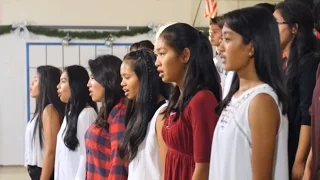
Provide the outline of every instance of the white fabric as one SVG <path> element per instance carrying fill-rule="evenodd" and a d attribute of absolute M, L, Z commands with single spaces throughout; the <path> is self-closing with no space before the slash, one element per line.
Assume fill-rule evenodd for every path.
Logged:
<path fill-rule="evenodd" d="M 28 165 L 42 167 L 43 163 L 43 159 L 44 145 L 43 143 L 43 147 L 41 150 L 40 144 L 39 133 L 39 129 L 37 126 L 35 134 L 33 134 L 36 123 L 37 116 L 27 123 L 25 135 L 25 166 L 27 167 Z"/>
<path fill-rule="evenodd" d="M 158 108 L 158 109 L 155 113 L 149 124 L 147 134 L 145 138 L 141 144 L 140 144 L 137 155 L 129 164 L 129 167 L 128 180 L 160 180 L 163 171 L 161 165 L 160 153 L 160 149 L 157 138 L 156 129 L 156 122 L 158 115 L 161 111 L 161 109 L 162 109 L 167 106 L 167 102 Z M 160 133 L 162 132 L 157 132 Z"/>
<path fill-rule="evenodd" d="M 249 106 L 252 99 L 257 95 L 263 93 L 270 95 L 278 105 L 280 114 L 281 114 L 281 111 L 277 96 L 273 89 L 268 84 L 264 84 L 248 90 L 238 97 L 237 98 L 233 97 L 228 106 L 223 111 L 220 117 L 214 133 L 211 154 L 210 169 L 209 180 L 252 180 L 252 140 L 248 117 Z M 281 115 L 280 125 L 278 131 L 274 161 L 273 180 L 288 180 L 288 155 L 287 151 L 288 131 L 288 121 L 286 116 Z"/>
<path fill-rule="evenodd" d="M 79 146 L 77 147 L 75 151 L 72 151 L 66 147 L 65 142 L 64 144 L 65 129 L 67 125 L 66 118 L 64 118 L 63 123 L 61 127 L 57 136 L 56 154 L 55 161 L 55 168 L 54 170 L 55 174 L 54 176 L 55 180 L 85 180 L 86 168 L 86 157 L 85 138 L 85 134 L 90 125 L 95 121 L 97 117 L 97 113 L 95 111 L 92 107 L 88 107 L 83 109 L 79 115 L 78 120 L 77 133 L 77 137 L 79 142 Z"/>
<path fill-rule="evenodd" d="M 223 99 L 226 97 L 230 90 L 232 83 L 233 77 L 235 73 L 233 71 L 229 71 L 229 73 L 228 71 L 225 79 L 224 86 L 222 89 L 223 89 Z"/>
<path fill-rule="evenodd" d="M 222 91 L 224 88 L 225 80 L 227 75 L 227 71 L 224 68 L 223 60 L 220 55 L 216 55 L 213 60 L 214 60 L 214 63 L 218 72 L 220 76 Z"/>

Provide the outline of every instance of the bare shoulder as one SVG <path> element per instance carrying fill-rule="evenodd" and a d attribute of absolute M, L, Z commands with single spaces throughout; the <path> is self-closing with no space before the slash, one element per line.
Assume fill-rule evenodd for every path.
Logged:
<path fill-rule="evenodd" d="M 44 108 L 42 116 L 43 116 L 43 121 L 46 121 L 48 119 L 58 119 L 59 121 L 59 116 L 57 111 L 55 107 L 51 104 L 48 105 Z"/>
<path fill-rule="evenodd" d="M 260 93 L 254 97 L 250 103 L 249 108 L 249 121 L 250 125 L 256 124 L 257 123 L 261 125 L 262 124 L 271 124 L 275 123 L 278 124 L 280 120 L 280 114 L 278 105 L 272 96 L 266 93 Z"/>
<path fill-rule="evenodd" d="M 266 108 L 269 109 L 273 109 L 277 111 L 278 111 L 278 106 L 276 102 L 272 96 L 266 93 L 259 93 L 261 94 L 257 94 L 252 100 L 250 104 L 250 109 L 257 111 L 266 112 Z"/>

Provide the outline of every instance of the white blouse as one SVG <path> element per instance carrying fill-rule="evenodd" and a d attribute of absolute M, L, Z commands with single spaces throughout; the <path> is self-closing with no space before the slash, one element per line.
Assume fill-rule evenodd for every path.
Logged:
<path fill-rule="evenodd" d="M 238 97 L 232 97 L 232 98 L 229 104 L 223 111 L 216 126 L 212 143 L 209 180 L 252 180 L 252 142 L 251 131 L 248 118 L 249 106 L 253 98 L 259 94 L 267 94 L 271 96 L 278 105 L 280 116 L 280 125 L 278 131 L 275 149 L 274 160 L 273 175 L 272 180 L 289 180 L 288 167 L 288 154 L 287 150 L 288 140 L 288 123 L 287 116 L 281 114 L 281 106 L 278 100 L 277 94 L 275 92 L 269 85 L 263 84 L 250 89 L 245 92 Z"/>
<path fill-rule="evenodd" d="M 129 170 L 128 176 L 128 180 L 160 180 L 163 171 L 161 166 L 160 155 L 160 149 L 156 133 L 156 121 L 159 114 L 161 110 L 162 109 L 167 106 L 167 103 L 165 103 L 157 109 L 157 110 L 149 123 L 147 133 L 145 138 L 141 144 L 140 145 L 138 149 L 137 155 L 129 164 L 128 170 Z M 157 132 L 160 133 L 162 132 Z"/>
<path fill-rule="evenodd" d="M 85 180 L 86 166 L 86 157 L 85 138 L 85 134 L 90 125 L 95 121 L 97 117 L 97 113 L 92 107 L 88 107 L 83 109 L 79 115 L 78 120 L 77 133 L 77 137 L 79 142 L 79 146 L 77 147 L 75 151 L 72 151 L 65 146 L 64 140 L 66 125 L 67 127 L 66 117 L 64 118 L 63 123 L 61 127 L 57 136 L 57 141 L 56 150 L 54 176 L 55 180 Z"/>
<path fill-rule="evenodd" d="M 44 146 L 44 142 L 43 144 L 43 148 L 41 149 L 40 145 L 39 132 L 39 128 L 36 129 L 34 135 L 34 130 L 36 123 L 36 121 L 37 117 L 35 117 L 27 123 L 25 134 L 25 166 L 27 167 L 28 165 L 35 166 L 42 168 L 43 160 Z"/>

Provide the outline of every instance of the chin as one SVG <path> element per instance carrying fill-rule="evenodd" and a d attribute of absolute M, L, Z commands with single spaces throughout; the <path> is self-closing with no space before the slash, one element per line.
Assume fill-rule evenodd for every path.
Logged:
<path fill-rule="evenodd" d="M 166 77 L 162 77 L 161 80 L 166 83 L 168 83 L 173 82 L 171 81 L 167 78 Z"/>
<path fill-rule="evenodd" d="M 133 100 L 135 99 L 130 96 L 127 96 L 127 99 L 132 100 Z"/>
<path fill-rule="evenodd" d="M 60 101 L 64 103 L 68 103 L 68 101 L 64 99 L 60 98 Z"/>

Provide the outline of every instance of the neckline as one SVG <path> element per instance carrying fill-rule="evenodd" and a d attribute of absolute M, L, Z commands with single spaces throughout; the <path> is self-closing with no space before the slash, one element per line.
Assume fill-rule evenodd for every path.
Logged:
<path fill-rule="evenodd" d="M 258 85 L 254 87 L 250 88 L 246 90 L 241 94 L 237 97 L 234 95 L 233 94 L 232 99 L 237 100 L 241 98 L 247 94 L 255 89 L 259 88 L 260 87 L 266 86 L 268 84 L 264 83 L 259 85 Z"/>

